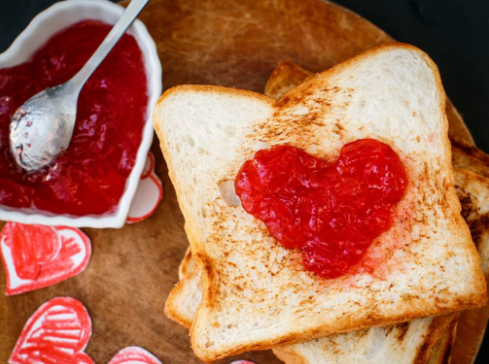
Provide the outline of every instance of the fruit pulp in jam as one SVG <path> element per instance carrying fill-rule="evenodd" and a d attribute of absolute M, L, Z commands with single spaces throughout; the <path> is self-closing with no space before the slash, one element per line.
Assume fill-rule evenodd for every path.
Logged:
<path fill-rule="evenodd" d="M 127 179 L 134 166 L 145 123 L 148 99 L 147 80 L 142 52 L 133 36 L 125 34 L 84 86 L 78 100 L 77 117 L 73 136 L 68 149 L 53 164 L 30 174 L 18 167 L 10 153 L 9 138 L 9 124 L 14 111 L 31 97 L 44 89 L 66 82 L 79 71 L 109 32 L 112 26 L 98 21 L 86 20 L 68 27 L 53 35 L 33 56 L 30 61 L 17 66 L 0 70 L 0 205 L 16 208 L 25 208 L 73 216 L 109 214 L 115 212 L 125 189 Z"/>
<path fill-rule="evenodd" d="M 395 205 L 402 199 L 408 183 L 404 167 L 395 151 L 388 145 L 374 139 L 361 139 L 343 146 L 338 159 L 332 164 L 313 156 L 298 148 L 286 145 L 275 146 L 270 149 L 257 152 L 253 159 L 245 162 L 241 168 L 235 180 L 235 189 L 245 211 L 263 221 L 271 235 L 285 247 L 291 249 L 296 248 L 301 249 L 305 268 L 324 278 L 334 278 L 344 275 L 354 266 L 360 262 L 366 251 L 376 237 L 390 228 Z"/>

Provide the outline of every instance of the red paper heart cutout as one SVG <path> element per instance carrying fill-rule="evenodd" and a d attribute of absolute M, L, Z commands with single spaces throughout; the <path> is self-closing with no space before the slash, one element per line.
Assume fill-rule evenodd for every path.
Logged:
<path fill-rule="evenodd" d="M 398 156 L 390 146 L 374 139 L 363 139 L 344 145 L 337 160 L 333 164 L 315 157 L 298 148 L 282 145 L 257 152 L 254 159 L 246 161 L 241 168 L 235 180 L 236 193 L 240 198 L 244 210 L 264 222 L 272 236 L 288 249 L 297 248 L 301 249 L 305 268 L 325 278 L 335 278 L 344 274 L 359 262 L 374 239 L 391 227 L 394 207 L 403 197 L 407 186 L 407 179 L 404 167 Z"/>
<path fill-rule="evenodd" d="M 144 349 L 137 347 L 128 347 L 119 351 L 111 360 L 108 364 L 163 364 L 156 357 Z"/>
<path fill-rule="evenodd" d="M 131 204 L 126 221 L 129 224 L 136 223 L 145 220 L 153 214 L 161 201 L 163 196 L 163 188 L 162 183 L 158 176 L 154 172 L 154 156 L 149 152 L 145 168 L 142 175 L 136 192 Z"/>
<path fill-rule="evenodd" d="M 43 304 L 29 319 L 23 329 L 9 360 L 10 364 L 94 364 L 93 360 L 83 351 L 87 345 L 91 335 L 91 321 L 87 311 L 81 302 L 69 297 L 57 297 Z"/>
<path fill-rule="evenodd" d="M 89 238 L 79 229 L 68 227 L 54 227 L 39 225 L 26 225 L 12 222 L 8 222 L 0 234 L 0 248 L 7 281 L 6 290 L 6 295 L 18 294 L 52 285 L 60 282 L 76 275 L 83 271 L 88 264 L 91 254 L 91 246 Z"/>
<path fill-rule="evenodd" d="M 152 173 L 154 173 L 155 162 L 155 158 L 153 154 L 150 152 L 149 151 L 147 158 L 145 166 L 141 175 L 140 179 L 144 179 L 148 177 Z"/>

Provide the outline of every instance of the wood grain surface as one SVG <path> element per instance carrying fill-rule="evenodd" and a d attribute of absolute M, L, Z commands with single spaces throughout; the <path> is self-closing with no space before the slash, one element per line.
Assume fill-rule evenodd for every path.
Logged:
<path fill-rule="evenodd" d="M 339 6 L 319 0 L 226 0 L 152 0 L 140 16 L 156 42 L 164 71 L 164 89 L 179 84 L 217 84 L 259 91 L 263 91 L 267 78 L 280 60 L 290 60 L 312 71 L 320 71 L 374 46 L 392 40 L 384 32 L 362 18 Z M 86 352 L 98 363 L 107 363 L 118 350 L 129 345 L 143 346 L 165 363 L 182 364 L 199 363 L 190 350 L 188 331 L 163 316 L 164 303 L 171 288 L 178 281 L 177 270 L 188 244 L 183 228 L 183 219 L 156 140 L 152 150 L 156 157 L 156 172 L 164 182 L 164 199 L 154 215 L 146 221 L 117 230 L 83 229 L 92 240 L 93 255 L 87 270 L 78 276 L 51 287 L 13 297 L 6 297 L 0 292 L 0 363 L 6 363 L 25 322 L 42 303 L 56 296 L 71 296 L 83 302 L 90 313 L 93 324 L 93 334 Z M 472 143 L 472 138 L 455 110 L 449 105 L 450 132 Z M 263 364 L 280 363 L 270 352 L 245 354 L 241 357 Z M 0 291 L 5 291 L 5 275 L 0 271 Z"/>

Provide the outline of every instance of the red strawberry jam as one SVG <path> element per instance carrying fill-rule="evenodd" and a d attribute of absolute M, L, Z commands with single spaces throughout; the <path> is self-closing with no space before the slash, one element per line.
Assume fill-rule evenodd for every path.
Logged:
<path fill-rule="evenodd" d="M 235 180 L 235 188 L 245 210 L 265 223 L 271 235 L 285 247 L 289 249 L 301 249 L 305 268 L 324 278 L 334 278 L 346 274 L 350 268 L 359 263 L 373 240 L 392 226 L 392 220 L 395 204 L 401 200 L 406 190 L 407 180 L 405 169 L 398 156 L 388 145 L 373 139 L 363 139 L 344 145 L 336 162 L 330 163 L 315 157 L 298 148 L 286 145 L 275 146 L 271 149 L 258 151 L 254 158 L 245 162 L 241 168 Z"/>
<path fill-rule="evenodd" d="M 0 205 L 16 208 L 29 208 L 48 212 L 75 216 L 108 214 L 114 212 L 125 189 L 127 179 L 135 163 L 136 155 L 141 142 L 148 100 L 147 89 L 147 80 L 142 52 L 133 36 L 125 34 L 85 85 L 79 97 L 75 130 L 68 150 L 51 165 L 33 173 L 28 173 L 18 167 L 10 153 L 9 140 L 9 124 L 14 111 L 33 95 L 44 89 L 65 82 L 77 73 L 109 32 L 112 26 L 98 21 L 86 20 L 68 27 L 51 37 L 33 56 L 30 61 L 14 67 L 0 70 Z"/>

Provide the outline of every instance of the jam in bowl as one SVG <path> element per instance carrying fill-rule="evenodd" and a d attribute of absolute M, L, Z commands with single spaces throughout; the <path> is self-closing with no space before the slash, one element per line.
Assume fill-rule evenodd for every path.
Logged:
<path fill-rule="evenodd" d="M 153 43 L 141 22 L 136 22 L 131 30 L 125 34 L 84 86 L 79 96 L 75 129 L 68 150 L 61 155 L 50 165 L 34 172 L 27 172 L 18 166 L 10 153 L 9 128 L 11 118 L 16 109 L 32 96 L 42 90 L 65 82 L 77 73 L 103 40 L 122 12 L 122 8 L 110 3 L 95 1 L 72 1 L 57 4 L 38 16 L 26 30 L 28 34 L 22 34 L 5 54 L 0 55 L 0 219 L 20 221 L 26 223 L 59 224 L 75 226 L 116 227 L 122 226 L 142 171 L 153 134 L 151 119 L 152 108 L 161 91 L 161 69 Z M 30 55 L 21 54 L 18 42 L 35 46 Z M 44 34 L 38 42 L 32 42 L 37 33 L 28 31 L 36 28 L 51 34 Z M 64 19 L 57 27 L 48 26 L 49 18 Z M 17 60 L 10 54 L 18 52 Z M 66 17 L 73 21 L 65 25 Z"/>

